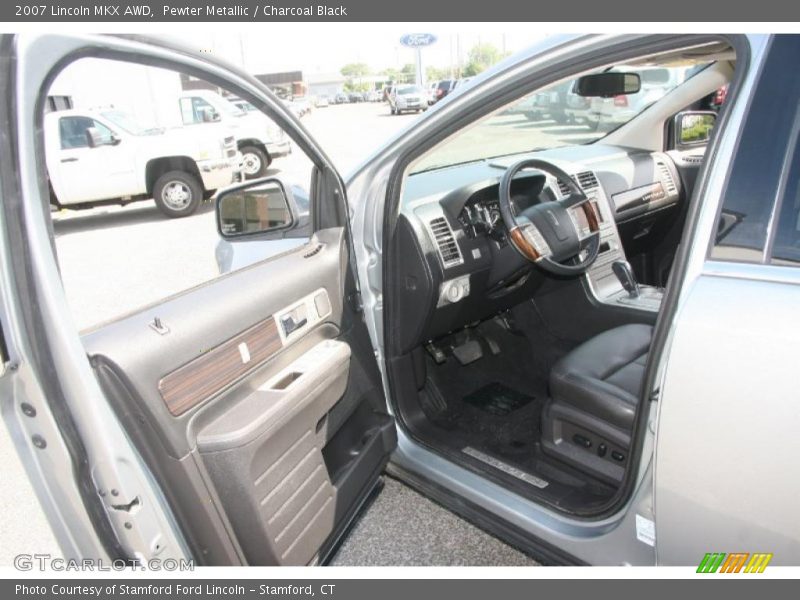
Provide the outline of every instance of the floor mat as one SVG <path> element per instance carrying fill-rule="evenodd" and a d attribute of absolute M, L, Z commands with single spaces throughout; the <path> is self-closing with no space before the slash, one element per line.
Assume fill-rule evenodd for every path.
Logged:
<path fill-rule="evenodd" d="M 492 382 L 464 397 L 464 402 L 473 405 L 490 414 L 498 416 L 505 416 L 514 411 L 526 405 L 535 398 L 518 392 L 503 384 L 498 382 Z"/>
<path fill-rule="evenodd" d="M 604 501 L 613 492 L 612 488 L 544 455 L 539 444 L 541 433 L 541 416 L 547 396 L 547 377 L 553 356 L 544 356 L 533 348 L 526 338 L 505 330 L 494 321 L 479 325 L 478 333 L 496 341 L 501 349 L 500 354 L 485 353 L 482 358 L 465 366 L 450 356 L 444 364 L 437 364 L 429 358 L 424 394 L 430 397 L 420 404 L 429 422 L 440 432 L 436 437 L 461 454 L 465 448 L 470 448 L 548 482 L 547 491 L 555 495 L 555 503 L 569 500 L 584 508 Z"/>

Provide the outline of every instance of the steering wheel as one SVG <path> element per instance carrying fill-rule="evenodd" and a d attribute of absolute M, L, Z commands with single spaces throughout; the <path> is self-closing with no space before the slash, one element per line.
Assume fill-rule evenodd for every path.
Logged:
<path fill-rule="evenodd" d="M 586 272 L 598 256 L 600 244 L 599 219 L 592 204 L 577 184 L 565 171 L 549 162 L 539 159 L 527 159 L 516 163 L 508 168 L 501 180 L 499 191 L 499 209 L 513 245 L 522 256 L 550 273 L 563 276 L 574 276 Z M 567 187 L 569 192 L 565 198 L 536 204 L 516 215 L 511 200 L 511 185 L 514 178 L 522 169 L 533 168 L 553 176 Z M 584 217 L 585 228 L 581 226 L 580 216 Z M 585 257 L 575 259 L 585 251 Z"/>

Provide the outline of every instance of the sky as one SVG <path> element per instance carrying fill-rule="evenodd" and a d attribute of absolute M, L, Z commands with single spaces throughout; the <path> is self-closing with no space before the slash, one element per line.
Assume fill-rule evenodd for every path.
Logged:
<path fill-rule="evenodd" d="M 457 64 L 459 57 L 465 63 L 468 50 L 477 43 L 491 43 L 500 50 L 513 53 L 530 45 L 546 36 L 535 31 L 536 26 L 529 23 L 456 24 L 436 23 L 351 23 L 334 25 L 326 23 L 288 23 L 279 27 L 265 26 L 268 35 L 258 28 L 248 27 L 240 33 L 214 32 L 200 36 L 195 33 L 173 36 L 193 48 L 211 53 L 244 66 L 245 70 L 258 74 L 296 70 L 301 70 L 307 73 L 338 73 L 343 65 L 354 62 L 365 62 L 375 72 L 388 68 L 398 68 L 414 61 L 414 50 L 403 47 L 398 40 L 406 33 L 431 33 L 438 37 L 437 42 L 423 50 L 423 66 L 448 67 Z"/>

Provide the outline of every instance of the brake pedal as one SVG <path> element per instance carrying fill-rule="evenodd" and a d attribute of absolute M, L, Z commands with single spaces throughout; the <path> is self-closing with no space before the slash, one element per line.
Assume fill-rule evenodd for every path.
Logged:
<path fill-rule="evenodd" d="M 462 366 L 476 361 L 483 357 L 483 350 L 480 343 L 476 340 L 472 339 L 466 341 L 458 346 L 452 348 L 453 354 Z"/>

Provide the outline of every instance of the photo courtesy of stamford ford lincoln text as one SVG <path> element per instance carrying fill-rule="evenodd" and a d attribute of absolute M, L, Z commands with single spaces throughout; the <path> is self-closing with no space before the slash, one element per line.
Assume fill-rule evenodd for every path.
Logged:
<path fill-rule="evenodd" d="M 751 597 L 800 578 L 800 408 L 797 371 L 800 323 L 800 9 L 770 0 L 760 7 L 696 5 L 680 0 L 653 7 L 624 0 L 598 5 L 497 2 L 492 5 L 430 3 L 265 4 L 254 0 L 116 4 L 98 0 L 35 3 L 0 7 L 0 525 L 0 586 L 9 597 L 255 599 L 261 596 L 400 599 L 609 593 L 670 599 L 695 591 Z"/>

